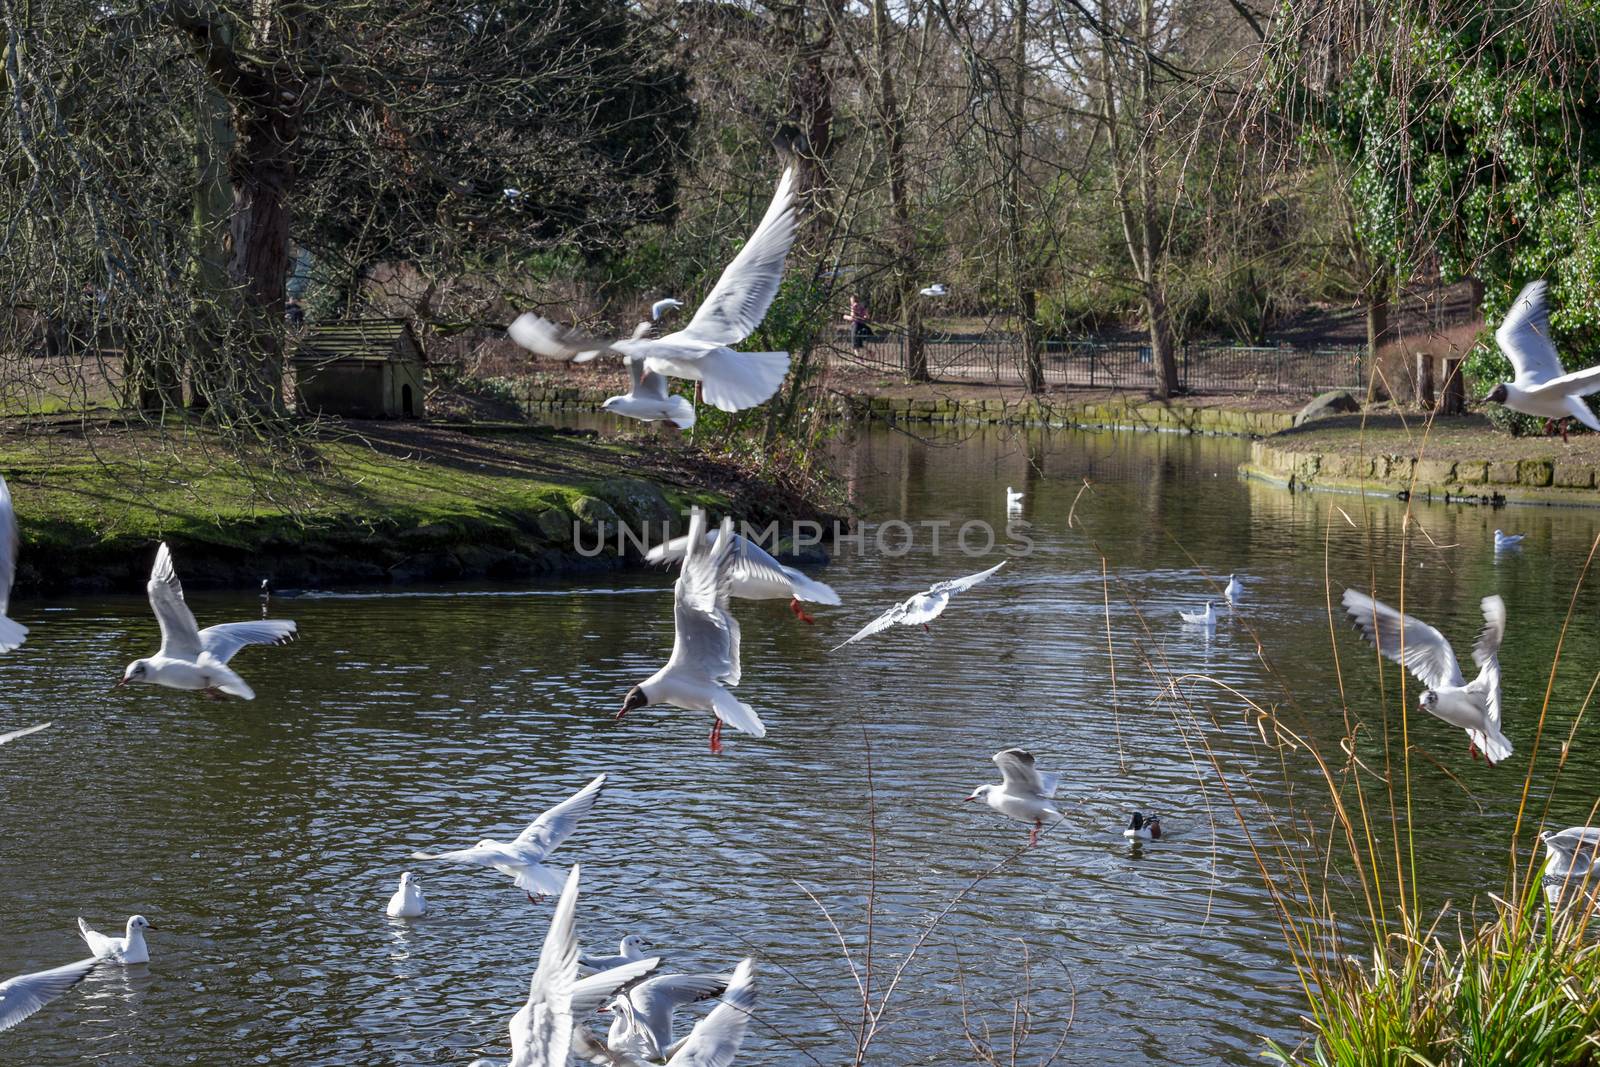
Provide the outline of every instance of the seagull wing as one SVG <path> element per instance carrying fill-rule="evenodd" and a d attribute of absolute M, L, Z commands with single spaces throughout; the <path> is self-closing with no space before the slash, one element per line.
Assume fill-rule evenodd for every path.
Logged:
<path fill-rule="evenodd" d="M 914 598 L 895 605 L 867 624 L 844 641 L 829 651 L 834 651 L 887 629 L 902 620 L 911 608 Z"/>
<path fill-rule="evenodd" d="M 657 968 L 660 963 L 660 957 L 649 957 L 642 959 L 629 961 L 577 981 L 572 988 L 571 1008 L 574 1021 L 580 1024 L 626 986 Z"/>
<path fill-rule="evenodd" d="M 728 975 L 696 974 L 692 975 L 667 975 L 647 980 L 634 987 L 628 994 L 634 1006 L 641 1015 L 647 1018 L 661 1012 L 672 1012 L 681 1006 L 719 996 L 727 990 L 730 980 Z"/>
<path fill-rule="evenodd" d="M 575 911 L 578 897 L 579 867 L 575 865 L 567 880 L 549 926 L 536 971 L 532 978 L 525 1009 L 513 1017 L 511 1038 L 514 1052 L 510 1067 L 565 1067 L 568 1061 L 574 1022 L 572 1011 L 572 990 L 576 980 L 579 953 L 575 927 Z"/>
<path fill-rule="evenodd" d="M 227 663 L 239 650 L 248 645 L 259 644 L 278 645 L 290 643 L 298 638 L 295 622 L 287 620 L 262 620 L 215 625 L 200 631 L 198 637 L 202 651 L 207 652 L 223 663 Z"/>
<path fill-rule="evenodd" d="M 1498 345 L 1514 366 L 1515 384 L 1524 388 L 1543 384 L 1563 374 L 1561 362 L 1551 339 L 1546 299 L 1547 283 L 1543 280 L 1536 280 L 1525 286 L 1495 334 Z"/>
<path fill-rule="evenodd" d="M 1489 722 L 1498 729 L 1502 719 L 1500 672 L 1498 661 L 1498 651 L 1504 637 L 1506 622 L 1506 611 L 1503 599 L 1496 594 L 1482 599 L 1480 606 L 1486 623 L 1473 647 L 1473 659 L 1480 669 L 1480 679 L 1486 687 L 1486 713 Z"/>
<path fill-rule="evenodd" d="M 1600 853 L 1600 827 L 1583 826 L 1569 828 L 1554 834 L 1545 843 L 1570 857 L 1582 850 L 1594 855 Z"/>
<path fill-rule="evenodd" d="M 9 613 L 9 598 L 14 580 L 19 541 L 18 530 L 10 488 L 0 476 L 0 617 Z"/>
<path fill-rule="evenodd" d="M 575 328 L 562 326 L 529 312 L 521 315 L 510 324 L 507 331 L 512 340 L 524 348 L 544 358 L 576 362 L 586 362 L 603 353 L 615 353 L 614 342 L 601 339 Z"/>
<path fill-rule="evenodd" d="M 191 662 L 197 659 L 202 649 L 201 641 L 196 622 L 185 601 L 181 584 L 176 575 L 169 546 L 163 541 L 159 546 L 147 587 L 148 597 L 160 627 L 163 640 L 158 655 Z"/>
<path fill-rule="evenodd" d="M 952 595 L 968 590 L 986 580 L 1005 565 L 1005 560 L 1000 563 L 984 571 L 963 577 L 944 581 L 935 584 L 927 591 L 931 594 L 940 594 Z"/>
<path fill-rule="evenodd" d="M 99 958 L 90 958 L 48 970 L 21 975 L 0 982 L 0 1032 L 12 1028 L 68 991 L 85 978 L 100 962 Z"/>
<path fill-rule="evenodd" d="M 738 965 L 722 1002 L 694 1027 L 690 1035 L 669 1062 L 669 1067 L 730 1067 L 742 1044 L 756 1001 L 753 961 L 747 958 Z"/>
<path fill-rule="evenodd" d="M 540 861 L 552 853 L 574 830 L 579 819 L 593 809 L 599 798 L 606 779 L 606 774 L 600 774 L 575 794 L 540 815 L 515 841 L 512 847 L 522 855 L 525 863 L 531 858 L 534 862 Z"/>
<path fill-rule="evenodd" d="M 774 196 L 762 220 L 744 246 L 725 269 L 717 283 L 688 324 L 680 333 L 694 340 L 720 345 L 731 345 L 744 340 L 760 325 L 779 289 L 786 257 L 796 233 L 796 213 L 794 207 L 794 169 L 787 168 L 781 178 Z"/>
<path fill-rule="evenodd" d="M 43 730 L 49 727 L 53 723 L 47 722 L 32 726 L 26 727 L 0 734 L 0 745 Z"/>
<path fill-rule="evenodd" d="M 470 848 L 437 853 L 413 852 L 410 858 L 443 861 L 486 867 L 493 867 L 497 865 L 519 866 L 525 863 L 524 857 L 500 844 L 492 844 L 474 846 Z"/>
<path fill-rule="evenodd" d="M 1439 631 L 1414 617 L 1406 615 L 1353 589 L 1347 589 L 1341 598 L 1346 611 L 1366 639 L 1375 645 L 1383 656 L 1401 664 L 1430 689 L 1464 685 L 1464 679 L 1453 651 Z"/>
<path fill-rule="evenodd" d="M 1045 797 L 1052 795 L 1055 790 L 1055 781 L 1046 782 L 1045 777 L 1036 769 L 1034 757 L 1024 749 L 1014 748 L 998 752 L 991 758 L 1001 771 L 1005 790 L 1009 793 Z"/>
<path fill-rule="evenodd" d="M 675 642 L 667 668 L 680 667 L 699 672 L 712 681 L 735 685 L 740 677 L 738 627 L 727 607 L 732 575 L 732 542 L 731 519 L 725 519 L 714 544 L 706 548 L 704 512 L 693 511 L 681 572 L 674 589 Z"/>
<path fill-rule="evenodd" d="M 1555 391 L 1572 396 L 1583 396 L 1600 390 L 1600 365 L 1591 367 L 1554 377 L 1544 384 L 1538 392 Z"/>
<path fill-rule="evenodd" d="M 630 395 L 642 399 L 664 401 L 668 399 L 668 382 L 665 376 L 647 370 L 643 358 L 630 358 L 625 360 L 631 379 Z"/>

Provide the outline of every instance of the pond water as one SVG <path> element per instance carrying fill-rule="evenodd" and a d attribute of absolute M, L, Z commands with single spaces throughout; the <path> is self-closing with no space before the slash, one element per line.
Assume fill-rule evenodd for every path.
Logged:
<path fill-rule="evenodd" d="M 497 873 L 407 860 L 409 852 L 509 835 L 602 770 L 612 775 L 602 802 L 556 858 L 584 864 L 579 932 L 594 947 L 639 930 L 667 949 L 674 969 L 727 969 L 745 953 L 763 958 L 762 1010 L 741 1064 L 848 1063 L 861 1002 L 830 915 L 857 965 L 865 962 L 868 889 L 875 889 L 871 990 L 876 999 L 905 966 L 868 1060 L 891 1065 L 975 1063 L 972 1038 L 1007 1050 L 1016 1000 L 1026 991 L 1030 1023 L 1021 1062 L 1088 1064 L 1257 1063 L 1263 1036 L 1296 1040 L 1299 989 L 1252 843 L 1276 878 L 1285 855 L 1320 870 L 1328 797 L 1305 751 L 1275 748 L 1244 698 L 1277 708 L 1286 727 L 1335 758 L 1347 715 L 1366 720 L 1357 751 L 1381 771 L 1386 739 L 1398 760 L 1399 716 L 1383 723 L 1377 664 L 1342 621 L 1330 630 L 1324 580 L 1395 590 L 1405 508 L 1396 502 L 1292 494 L 1235 477 L 1246 444 L 1222 439 L 956 429 L 917 434 L 875 429 L 840 446 L 839 464 L 868 532 L 819 574 L 845 598 L 806 628 L 777 603 L 741 603 L 745 698 L 770 726 L 765 741 L 731 734 L 720 758 L 707 753 L 705 717 L 657 708 L 612 721 L 627 689 L 663 663 L 671 644 L 670 575 L 637 573 L 584 583 L 341 592 L 276 600 L 273 611 L 300 622 L 298 645 L 244 651 L 235 664 L 261 695 L 254 703 L 213 704 L 167 690 L 111 687 L 126 661 L 155 649 L 156 628 L 141 598 L 105 597 L 16 604 L 32 638 L 1 663 L 0 730 L 51 718 L 55 728 L 0 749 L 0 975 L 77 959 L 76 915 L 106 930 L 137 910 L 155 923 L 149 967 L 106 970 L 0 1040 L 0 1061 L 33 1064 L 454 1064 L 505 1052 L 506 1021 L 525 996 L 548 915 Z M 1509 838 L 1553 653 L 1600 511 L 1416 507 L 1407 557 L 1407 604 L 1466 650 L 1479 625 L 1477 599 L 1495 590 L 1508 600 L 1507 729 L 1518 755 L 1494 771 L 1468 760 L 1462 733 L 1425 717 L 1410 720 L 1416 856 L 1427 901 L 1465 903 L 1505 885 Z M 1547 772 L 1600 663 L 1593 583 L 1576 599 L 1530 804 L 1561 826 L 1587 819 L 1598 763 L 1583 726 L 1558 788 Z M 961 799 L 997 774 L 989 754 L 1017 744 L 1062 776 L 1067 821 L 1024 854 L 1025 830 Z M 1009 566 L 955 602 L 928 634 L 901 627 L 835 653 L 826 650 L 890 604 L 935 580 L 977 571 L 1005 557 Z M 1176 610 L 1213 600 L 1231 570 L 1244 578 L 1246 595 L 1211 635 L 1179 624 Z M 414 870 L 434 910 L 422 921 L 387 921 L 382 907 L 405 869 Z M 191 592 L 201 624 L 256 616 L 254 592 Z M 1160 811 L 1168 837 L 1135 849 L 1119 833 L 1133 810 Z M 969 557 L 949 542 L 970 519 L 1001 531 L 995 552 Z M 1005 486 L 1024 490 L 1027 551 L 1005 533 Z M 875 523 L 912 523 L 907 553 L 881 552 Z M 1330 865 L 1341 921 L 1354 918 L 1348 863 Z M 1522 552 L 1495 560 L 1494 526 L 1529 534 Z M 883 545 L 900 551 L 906 530 L 891 526 Z"/>

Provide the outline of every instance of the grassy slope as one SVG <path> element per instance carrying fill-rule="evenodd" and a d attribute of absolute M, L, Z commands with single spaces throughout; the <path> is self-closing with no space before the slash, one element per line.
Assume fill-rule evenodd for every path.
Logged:
<path fill-rule="evenodd" d="M 1557 436 L 1514 437 L 1492 427 L 1486 419 L 1477 415 L 1434 419 L 1431 424 L 1424 416 L 1372 415 L 1363 420 L 1358 414 L 1313 421 L 1306 426 L 1281 432 L 1272 438 L 1273 445 L 1299 452 L 1421 455 L 1440 461 L 1551 459 L 1600 465 L 1600 434 L 1574 433 L 1566 444 Z"/>

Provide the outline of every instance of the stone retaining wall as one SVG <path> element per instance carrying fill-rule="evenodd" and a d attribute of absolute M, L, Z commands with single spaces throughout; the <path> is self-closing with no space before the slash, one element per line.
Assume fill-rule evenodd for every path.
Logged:
<path fill-rule="evenodd" d="M 1361 493 L 1391 496 L 1407 491 L 1422 499 L 1473 500 L 1600 506 L 1600 470 L 1587 463 L 1557 459 L 1493 460 L 1434 460 L 1401 454 L 1347 454 L 1297 450 L 1267 439 L 1252 443 L 1250 461 L 1242 466 L 1241 473 L 1296 489 Z"/>

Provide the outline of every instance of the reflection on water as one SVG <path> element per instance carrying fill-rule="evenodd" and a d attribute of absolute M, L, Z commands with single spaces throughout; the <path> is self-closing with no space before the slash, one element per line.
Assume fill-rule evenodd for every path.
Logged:
<path fill-rule="evenodd" d="M 846 546 L 823 576 L 846 600 L 806 628 L 777 603 L 739 604 L 746 678 L 738 691 L 769 723 L 767 740 L 730 736 L 722 758 L 708 755 L 702 717 L 660 708 L 612 719 L 628 688 L 662 663 L 671 646 L 670 573 L 637 573 L 589 583 L 312 594 L 274 602 L 302 626 L 298 645 L 245 651 L 235 663 L 261 696 L 253 703 L 212 704 L 162 690 L 109 690 L 127 660 L 148 650 L 156 629 L 142 600 L 114 597 L 16 605 L 31 641 L 1 663 L 0 730 L 50 716 L 57 727 L 0 751 L 0 897 L 4 974 L 75 959 L 77 914 L 106 929 L 141 911 L 156 924 L 149 968 L 109 969 L 0 1041 L 6 1063 L 456 1064 L 505 1052 L 506 1020 L 525 996 L 550 906 L 533 907 L 503 875 L 406 859 L 410 851 L 511 834 L 602 770 L 612 775 L 604 800 L 557 857 L 585 865 L 579 927 L 588 946 L 643 932 L 681 969 L 725 969 L 747 952 L 767 959 L 763 1015 L 742 1064 L 841 1063 L 860 1004 L 839 943 L 811 896 L 824 904 L 861 962 L 876 789 L 876 990 L 906 968 L 874 1053 L 881 1064 L 972 1062 L 965 1026 L 1005 1045 L 1013 999 L 1029 988 L 1036 1061 L 1074 1018 L 1061 1063 L 1254 1063 L 1262 1035 L 1293 1036 L 1298 993 L 1251 843 L 1270 835 L 1293 791 L 1301 817 L 1318 816 L 1324 791 L 1305 759 L 1267 747 L 1257 703 L 1334 753 L 1347 715 L 1329 649 L 1338 647 L 1350 714 L 1369 719 L 1359 750 L 1381 767 L 1384 743 L 1376 662 L 1340 621 L 1330 629 L 1325 582 L 1395 587 L 1404 512 L 1399 504 L 1287 493 L 1234 477 L 1247 446 L 1224 439 L 961 430 L 922 436 L 875 431 L 839 452 L 851 497 L 872 522 L 903 519 L 918 532 L 904 556 Z M 1478 628 L 1477 599 L 1496 590 L 1508 599 L 1507 720 L 1518 758 L 1495 772 L 1465 759 L 1465 736 L 1441 723 L 1413 720 L 1413 740 L 1471 789 L 1471 798 L 1426 759 L 1413 764 L 1414 816 L 1430 896 L 1462 900 L 1502 886 L 1510 823 L 1558 630 L 1600 514 L 1577 510 L 1419 508 L 1407 558 L 1408 605 L 1465 648 Z M 1001 559 L 952 552 L 949 538 L 972 518 L 1004 531 L 1006 485 L 1020 489 L 1032 552 L 954 602 L 928 633 L 899 627 L 832 655 L 824 651 L 899 598 Z M 989 754 L 1021 744 L 1062 777 L 1063 826 L 961 898 L 909 963 L 930 916 L 1026 840 L 1026 828 L 961 801 L 977 783 L 998 780 Z M 1600 630 L 1586 589 L 1568 631 L 1544 744 L 1559 744 L 1588 686 Z M 1582 821 L 1597 767 L 1582 735 L 1552 804 L 1555 823 Z M 414 870 L 431 904 L 428 918 L 393 922 L 382 911 L 404 869 Z M 191 595 L 200 618 L 252 618 L 257 598 L 247 591 Z M 1131 848 L 1120 833 L 1133 809 L 1163 816 L 1164 840 Z M 1529 534 L 1523 552 L 1494 558 L 1493 527 Z M 1213 633 L 1178 622 L 1210 598 L 1221 614 Z M 1231 612 L 1219 595 L 1231 570 L 1247 583 Z M 920 523 L 946 523 L 938 554 Z"/>

